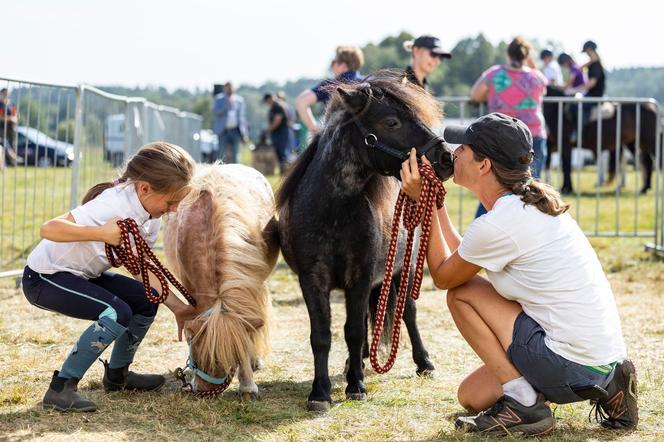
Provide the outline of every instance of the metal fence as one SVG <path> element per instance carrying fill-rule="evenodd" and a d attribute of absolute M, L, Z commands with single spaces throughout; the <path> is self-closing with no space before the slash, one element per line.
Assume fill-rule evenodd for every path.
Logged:
<path fill-rule="evenodd" d="M 664 217 L 664 176 L 662 172 L 662 122 L 658 103 L 652 98 L 599 98 L 549 97 L 543 99 L 554 122 L 549 122 L 549 131 L 553 133 L 554 145 L 548 147 L 553 160 L 550 167 L 543 172 L 542 180 L 559 189 L 564 185 L 564 163 L 566 158 L 569 181 L 574 191 L 564 197 L 571 205 L 571 212 L 587 236 L 634 237 L 654 238 L 655 242 L 649 248 L 663 250 L 664 227 L 662 221 Z M 466 123 L 488 112 L 486 105 L 471 102 L 468 97 L 440 97 L 445 106 L 446 123 L 455 122 Z M 476 203 L 472 195 L 459 187 L 458 206 L 451 209 L 460 226 L 467 225 L 474 215 Z M 652 187 L 645 193 L 640 192 L 647 176 L 652 176 Z M 612 169 L 614 163 L 617 178 L 612 184 L 607 183 L 608 172 Z M 648 174 L 643 164 L 652 165 L 652 173 Z"/>
<path fill-rule="evenodd" d="M 29 252 L 39 240 L 39 226 L 46 220 L 63 213 L 78 205 L 85 192 L 96 183 L 107 181 L 116 176 L 118 167 L 141 146 L 152 141 L 162 140 L 178 144 L 187 150 L 196 160 L 200 160 L 199 134 L 203 119 L 198 115 L 165 106 L 156 105 L 144 99 L 114 95 L 86 85 L 78 86 L 59 85 L 0 78 L 0 89 L 6 89 L 9 102 L 2 105 L 5 117 L 0 120 L 0 260 L 0 277 L 16 274 L 22 267 Z"/>

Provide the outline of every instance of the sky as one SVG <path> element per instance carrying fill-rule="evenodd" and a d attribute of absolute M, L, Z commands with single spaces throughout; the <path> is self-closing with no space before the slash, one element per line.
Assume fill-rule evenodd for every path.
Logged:
<path fill-rule="evenodd" d="M 77 84 L 137 86 L 164 86 L 168 88 L 209 88 L 212 83 L 230 80 L 237 84 L 260 84 L 268 80 L 280 82 L 306 77 L 324 78 L 336 46 L 378 43 L 385 37 L 406 31 L 415 35 L 430 34 L 438 36 L 447 50 L 461 39 L 483 33 L 493 44 L 520 35 L 543 42 L 555 41 L 582 63 L 587 59 L 580 52 L 584 40 L 594 39 L 606 68 L 637 66 L 664 66 L 663 31 L 664 2 L 633 0 L 618 3 L 590 0 L 472 1 L 316 0 L 222 0 L 155 1 L 151 0 L 31 0 L 7 1 L 0 7 L 3 37 L 0 77 L 63 84 Z"/>

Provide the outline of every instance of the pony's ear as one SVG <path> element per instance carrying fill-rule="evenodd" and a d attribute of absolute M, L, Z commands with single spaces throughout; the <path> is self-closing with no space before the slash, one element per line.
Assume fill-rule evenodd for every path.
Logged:
<path fill-rule="evenodd" d="M 339 87 L 337 91 L 348 109 L 356 113 L 361 111 L 364 107 L 368 98 L 367 94 L 360 90 L 354 89 L 347 90 Z"/>

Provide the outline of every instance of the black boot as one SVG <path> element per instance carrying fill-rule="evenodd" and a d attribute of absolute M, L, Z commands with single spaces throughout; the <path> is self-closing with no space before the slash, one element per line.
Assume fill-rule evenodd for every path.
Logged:
<path fill-rule="evenodd" d="M 63 378 L 59 377 L 59 371 L 55 371 L 52 378 L 50 385 L 43 399 L 43 406 L 44 410 L 53 409 L 60 411 L 83 412 L 88 412 L 95 411 L 97 408 L 93 402 L 81 396 L 77 392 L 77 385 L 79 380 L 76 378 Z"/>
<path fill-rule="evenodd" d="M 138 374 L 128 370 L 128 365 L 120 368 L 110 368 L 107 361 L 100 360 L 104 365 L 103 387 L 106 392 L 126 390 L 147 391 L 153 391 L 162 387 L 165 382 L 164 376 L 153 374 Z"/>

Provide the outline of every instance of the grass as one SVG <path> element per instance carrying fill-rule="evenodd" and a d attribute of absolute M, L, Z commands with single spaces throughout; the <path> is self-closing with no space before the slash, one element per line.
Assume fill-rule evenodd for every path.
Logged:
<path fill-rule="evenodd" d="M 167 374 L 168 382 L 162 391 L 154 393 L 104 393 L 101 387 L 102 365 L 95 363 L 80 384 L 82 393 L 96 402 L 101 410 L 93 414 L 75 415 L 41 411 L 40 403 L 53 369 L 57 369 L 88 322 L 75 320 L 30 306 L 10 278 L 0 280 L 0 439 L 93 440 L 246 440 L 274 441 L 291 440 L 474 440 L 483 438 L 455 433 L 452 420 L 462 412 L 456 400 L 456 388 L 467 373 L 477 367 L 480 362 L 460 336 L 445 305 L 445 293 L 434 289 L 431 280 L 426 278 L 418 305 L 420 330 L 437 369 L 435 379 L 416 378 L 407 338 L 402 344 L 396 364 L 385 376 L 366 369 L 369 400 L 363 403 L 344 402 L 343 364 L 347 353 L 343 337 L 344 305 L 340 292 L 332 295 L 333 341 L 329 364 L 334 404 L 329 414 L 310 414 L 304 409 L 314 371 L 309 341 L 308 315 L 295 277 L 281 260 L 270 281 L 274 319 L 271 327 L 272 357 L 255 376 L 263 397 L 256 403 L 241 403 L 237 397 L 237 380 L 219 400 L 200 400 L 180 392 L 171 371 L 183 365 L 187 355 L 186 345 L 176 341 L 176 328 L 172 315 L 163 307 L 139 352 L 133 369 Z M 626 434 L 610 432 L 588 422 L 589 404 L 582 403 L 557 407 L 558 427 L 549 440 L 661 440 L 664 436 L 664 289 L 664 262 L 643 251 L 643 239 L 591 238 L 614 289 L 629 352 L 639 372 L 641 421 L 638 431 Z M 655 206 L 651 196 L 640 200 L 639 230 L 651 229 L 649 211 Z M 594 193 L 592 172 L 583 172 L 581 191 Z M 458 191 L 449 185 L 448 205 L 457 217 Z M 466 226 L 476 203 L 464 200 L 462 219 Z M 581 224 L 594 224 L 594 211 L 582 207 Z M 606 217 L 609 221 L 615 202 L 607 196 Z M 28 169 L 28 176 L 38 175 L 46 171 Z M 582 203 L 592 204 L 592 197 L 581 195 Z M 629 193 L 625 191 L 620 203 L 626 205 Z M 37 197 L 34 213 L 39 213 L 40 201 Z"/>

